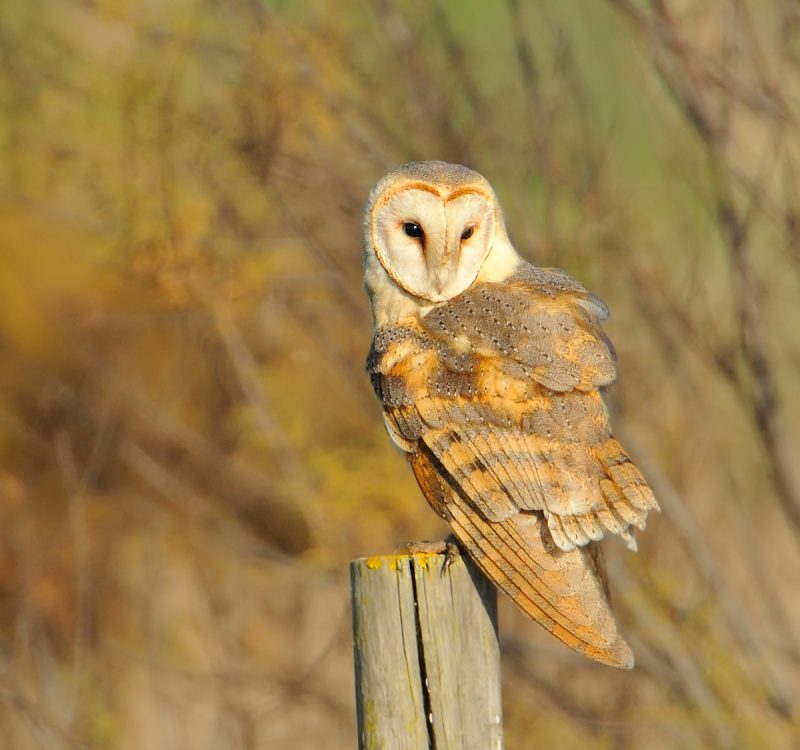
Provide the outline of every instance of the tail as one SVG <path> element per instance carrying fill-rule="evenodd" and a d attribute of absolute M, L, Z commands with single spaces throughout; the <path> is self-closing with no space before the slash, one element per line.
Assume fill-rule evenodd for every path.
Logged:
<path fill-rule="evenodd" d="M 424 452 L 408 455 L 416 477 L 428 501 L 449 523 L 456 536 L 485 574 L 522 610 L 568 646 L 594 660 L 614 667 L 631 668 L 635 662 L 630 647 L 618 633 L 605 589 L 590 550 L 579 548 L 564 552 L 552 542 L 543 514 L 538 511 L 523 511 L 500 522 L 485 521 L 456 488 L 450 486 Z"/>

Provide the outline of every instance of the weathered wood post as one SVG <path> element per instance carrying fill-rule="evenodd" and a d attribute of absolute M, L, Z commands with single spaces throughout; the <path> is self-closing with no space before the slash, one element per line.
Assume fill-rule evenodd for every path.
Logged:
<path fill-rule="evenodd" d="M 502 747 L 502 726 L 496 590 L 470 560 L 460 557 L 446 567 L 446 555 L 421 553 L 357 559 L 351 562 L 351 576 L 357 715 L 360 750 L 453 750 L 494 750 Z"/>

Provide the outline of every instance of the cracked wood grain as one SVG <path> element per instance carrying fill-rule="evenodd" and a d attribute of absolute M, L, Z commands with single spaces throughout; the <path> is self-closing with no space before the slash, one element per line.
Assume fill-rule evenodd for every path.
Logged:
<path fill-rule="evenodd" d="M 469 559 L 459 558 L 446 568 L 444 554 L 418 553 L 358 559 L 351 562 L 351 575 L 358 733 L 360 750 L 448 750 L 497 749 L 502 747 L 502 725 L 495 589 Z"/>

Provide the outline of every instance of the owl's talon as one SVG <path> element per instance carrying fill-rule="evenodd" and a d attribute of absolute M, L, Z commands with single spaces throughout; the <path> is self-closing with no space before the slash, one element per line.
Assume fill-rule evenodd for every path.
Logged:
<path fill-rule="evenodd" d="M 448 570 L 455 561 L 460 557 L 461 551 L 454 535 L 449 535 L 446 540 L 430 541 L 413 541 L 405 542 L 400 545 L 394 550 L 394 554 L 399 555 L 429 554 L 444 555 L 445 559 L 442 568 L 443 573 Z"/>
<path fill-rule="evenodd" d="M 451 534 L 444 541 L 445 548 L 444 552 L 445 556 L 445 561 L 443 570 L 448 570 L 453 563 L 460 557 L 461 551 L 455 536 Z"/>
<path fill-rule="evenodd" d="M 431 554 L 447 554 L 448 548 L 448 542 L 443 540 L 439 541 L 434 541 L 422 540 L 420 541 L 411 541 L 403 542 L 395 548 L 393 554 L 398 555 Z"/>

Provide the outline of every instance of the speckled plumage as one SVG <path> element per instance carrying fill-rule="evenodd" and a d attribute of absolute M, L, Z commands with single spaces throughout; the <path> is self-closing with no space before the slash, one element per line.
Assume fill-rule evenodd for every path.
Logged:
<path fill-rule="evenodd" d="M 617 666 L 632 666 L 632 653 L 617 632 L 597 564 L 595 543 L 611 531 L 634 548 L 633 527 L 643 528 L 648 511 L 658 506 L 648 485 L 609 430 L 608 415 L 599 390 L 616 379 L 614 352 L 599 323 L 609 315 L 604 304 L 561 270 L 537 268 L 522 261 L 510 247 L 493 191 L 481 176 L 463 167 L 436 162 L 411 164 L 384 178 L 371 195 L 363 239 L 368 272 L 375 215 L 391 202 L 394 191 L 420 190 L 420 181 L 446 204 L 455 190 L 461 196 L 474 185 L 479 201 L 490 201 L 490 210 L 479 205 L 475 212 L 483 255 L 477 262 L 450 238 L 438 251 L 444 259 L 457 251 L 461 261 L 476 264 L 475 279 L 442 301 L 425 286 L 425 272 L 415 267 L 413 295 L 403 288 L 404 263 L 417 261 L 406 239 L 401 263 L 392 259 L 393 226 L 416 222 L 409 194 L 403 195 L 400 214 L 380 217 L 389 244 L 374 253 L 393 262 L 392 279 L 387 285 L 374 269 L 366 276 L 377 327 L 366 365 L 392 438 L 407 454 L 423 493 L 484 571 L 520 607 L 568 645 L 597 660 Z M 441 233 L 447 237 L 465 236 L 460 224 Z M 489 214 L 495 218 L 482 238 L 479 233 Z M 467 222 L 472 214 L 465 210 L 455 220 Z M 421 242 L 421 260 L 432 266 Z"/>

